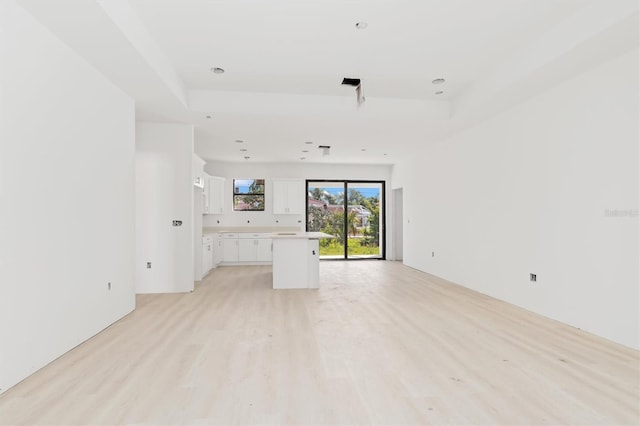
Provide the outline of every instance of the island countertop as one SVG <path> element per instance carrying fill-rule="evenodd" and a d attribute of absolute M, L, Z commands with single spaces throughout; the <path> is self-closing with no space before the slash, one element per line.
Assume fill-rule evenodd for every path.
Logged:
<path fill-rule="evenodd" d="M 335 238 L 335 236 L 321 232 L 275 232 L 271 234 L 273 239 L 310 239 L 331 238 Z"/>

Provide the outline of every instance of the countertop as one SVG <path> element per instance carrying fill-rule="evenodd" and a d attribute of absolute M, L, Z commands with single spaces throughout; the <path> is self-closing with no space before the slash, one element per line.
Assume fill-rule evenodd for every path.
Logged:
<path fill-rule="evenodd" d="M 310 239 L 331 238 L 335 238 L 335 236 L 321 232 L 275 232 L 271 234 L 273 239 Z"/>
<path fill-rule="evenodd" d="M 271 227 L 241 226 L 220 226 L 216 227 L 207 227 L 203 228 L 203 235 L 209 235 L 219 233 L 267 233 L 290 232 L 294 232 L 296 233 L 301 231 L 300 227 L 296 226 L 275 226 Z"/>
<path fill-rule="evenodd" d="M 240 226 L 238 227 L 209 227 L 203 228 L 203 236 L 205 237 L 220 233 L 261 233 L 270 234 L 271 238 L 276 239 L 310 239 L 331 238 L 335 238 L 334 236 L 321 232 L 301 232 L 299 227 L 287 227 L 283 226 L 279 227 L 248 227 Z"/>

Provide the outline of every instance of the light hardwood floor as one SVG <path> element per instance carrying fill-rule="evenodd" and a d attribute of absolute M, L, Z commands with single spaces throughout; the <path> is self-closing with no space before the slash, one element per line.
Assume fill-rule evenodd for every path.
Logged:
<path fill-rule="evenodd" d="M 0 423 L 5 424 L 505 424 L 600 424 L 604 425 L 639 424 L 639 352 L 613 343 L 390 261 L 322 262 L 320 290 L 271 290 L 271 267 L 223 267 L 212 272 L 191 294 L 139 296 L 136 311 L 0 396 Z"/>

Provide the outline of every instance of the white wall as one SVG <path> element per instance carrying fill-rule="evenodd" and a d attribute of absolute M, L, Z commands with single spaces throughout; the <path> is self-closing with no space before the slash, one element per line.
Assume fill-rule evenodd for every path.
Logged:
<path fill-rule="evenodd" d="M 288 178 L 324 180 L 336 179 L 353 180 L 381 180 L 386 181 L 387 203 L 386 201 L 387 224 L 391 224 L 390 217 L 391 211 L 389 201 L 390 195 L 391 167 L 378 165 L 292 164 L 262 163 L 231 163 L 208 161 L 204 170 L 211 175 L 225 177 L 225 215 L 204 215 L 204 227 L 225 226 L 296 226 L 305 229 L 305 215 L 272 215 L 272 178 Z M 265 186 L 265 212 L 233 212 L 232 207 L 232 191 L 233 179 L 266 179 Z M 393 253 L 388 242 L 387 253 Z M 389 235 L 389 226 L 387 226 L 385 235 Z"/>
<path fill-rule="evenodd" d="M 0 392 L 4 391 L 133 310 L 135 305 L 134 282 L 134 104 L 131 100 L 50 33 L 12 1 L 0 1 Z"/>
<path fill-rule="evenodd" d="M 193 291 L 194 285 L 194 258 L 193 205 L 194 193 L 192 177 L 193 126 L 180 124 L 137 122 L 136 130 L 136 293 L 164 293 Z M 172 225 L 173 220 L 183 221 L 179 228 Z M 151 262 L 151 269 L 146 268 L 147 262 Z"/>
<path fill-rule="evenodd" d="M 394 187 L 404 187 L 404 260 L 406 264 L 634 348 L 639 348 L 638 285 L 638 157 L 639 153 L 638 52 L 634 51 L 591 70 L 439 144 L 426 148 L 416 160 L 394 167 Z M 606 210 L 628 210 L 629 216 L 609 217 Z M 529 273 L 537 273 L 538 283 L 529 283 Z"/>

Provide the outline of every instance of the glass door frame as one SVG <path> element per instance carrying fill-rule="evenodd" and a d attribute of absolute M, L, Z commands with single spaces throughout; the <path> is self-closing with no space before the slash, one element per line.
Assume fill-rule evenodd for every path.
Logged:
<path fill-rule="evenodd" d="M 312 183 L 330 183 L 334 184 L 339 183 L 343 183 L 343 207 L 344 221 L 343 221 L 345 240 L 343 258 L 326 258 L 320 260 L 336 260 L 340 261 L 347 260 L 353 261 L 368 260 L 386 260 L 386 247 L 387 243 L 386 232 L 386 181 L 382 180 L 356 180 L 334 179 L 305 179 L 305 229 L 308 233 L 309 221 L 308 223 L 309 207 L 309 184 Z M 349 257 L 348 252 L 347 222 L 348 206 L 348 195 L 347 190 L 349 184 L 359 184 L 357 183 L 372 184 L 380 184 L 381 188 L 380 213 L 381 217 L 380 220 L 379 239 L 382 243 L 380 248 L 382 256 L 378 257 L 359 258 Z"/>

